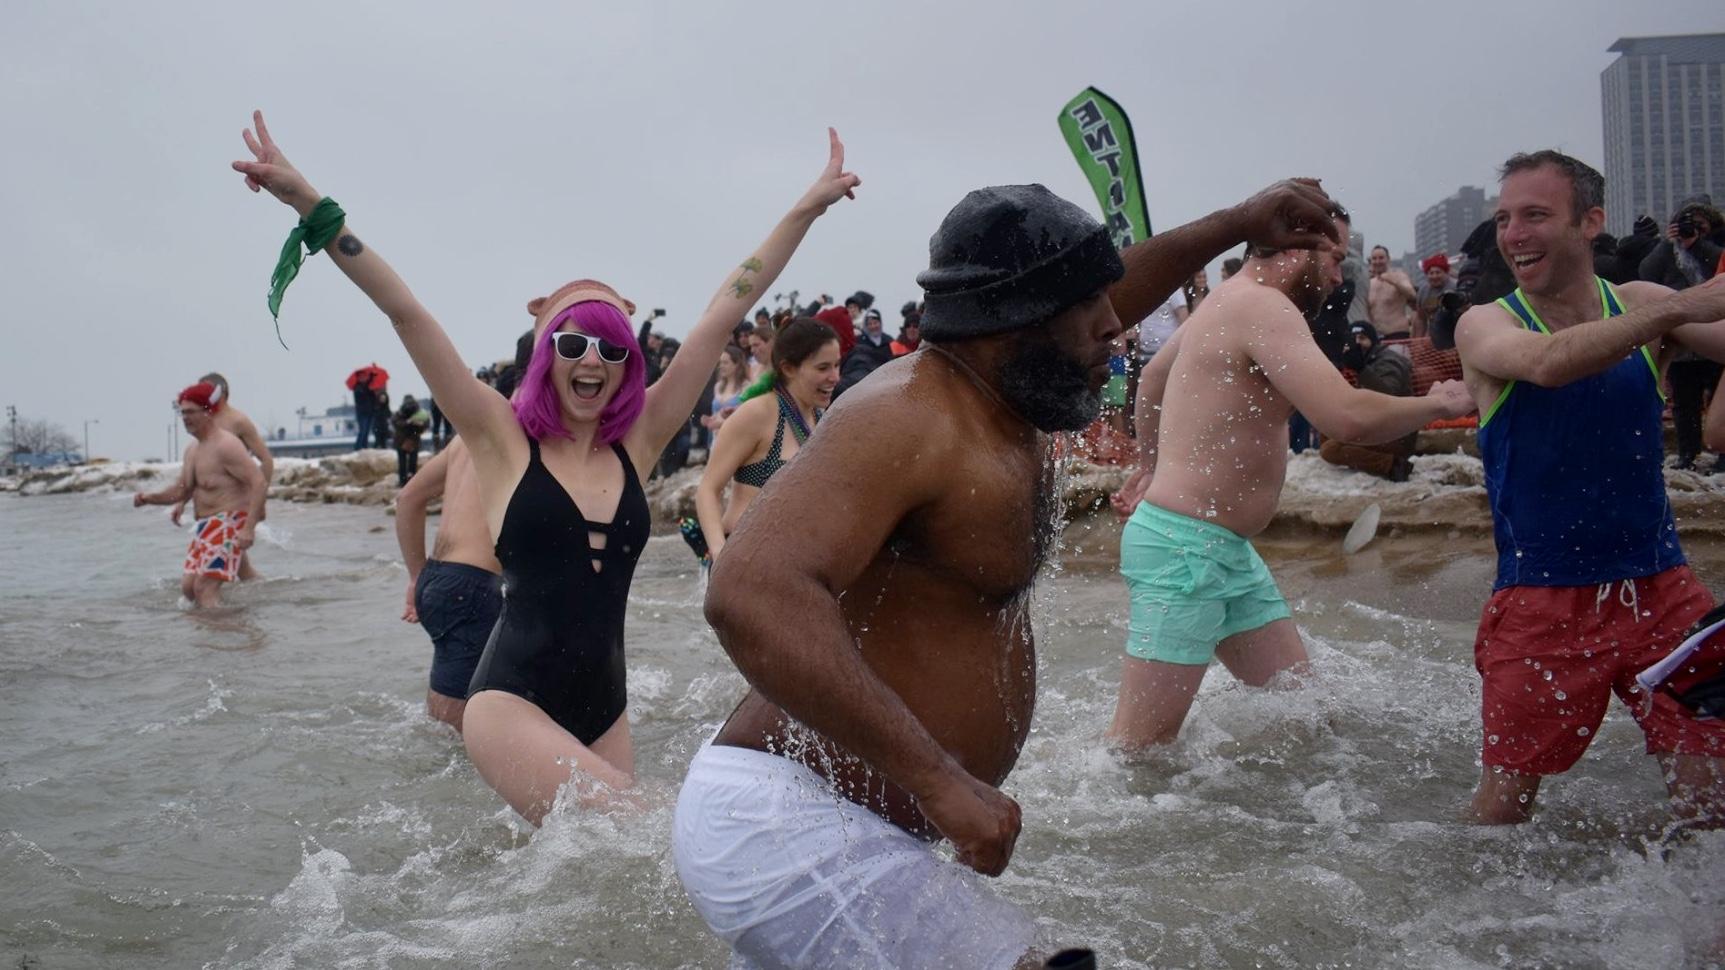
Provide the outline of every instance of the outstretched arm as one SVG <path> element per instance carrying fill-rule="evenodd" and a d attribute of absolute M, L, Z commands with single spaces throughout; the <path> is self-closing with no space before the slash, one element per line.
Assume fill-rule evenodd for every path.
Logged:
<path fill-rule="evenodd" d="M 1351 386 L 1312 340 L 1303 316 L 1289 311 L 1285 297 L 1236 296 L 1236 311 L 1253 324 L 1246 343 L 1252 359 L 1278 391 L 1324 435 L 1349 443 L 1376 444 L 1400 438 L 1436 420 L 1459 417 L 1474 412 L 1475 405 L 1461 380 L 1435 382 L 1424 397 L 1393 396 Z"/>
<path fill-rule="evenodd" d="M 843 170 L 844 147 L 835 130 L 829 128 L 829 161 L 819 177 L 752 254 L 742 260 L 717 291 L 662 377 L 649 389 L 641 418 L 631 431 L 626 446 L 638 467 L 649 467 L 689 417 L 739 319 L 743 319 L 782 272 L 815 220 L 840 198 L 854 198 L 853 190 L 860 185 L 860 177 Z"/>
<path fill-rule="evenodd" d="M 1277 183 L 1241 203 L 1135 244 L 1120 253 L 1126 269 L 1125 276 L 1111 287 L 1109 297 L 1123 328 L 1131 328 L 1162 304 L 1184 282 L 1216 256 L 1243 242 L 1279 249 L 1312 249 L 1328 244 L 1340 244 L 1330 211 L 1333 204 L 1314 179 L 1294 179 Z"/>
<path fill-rule="evenodd" d="M 489 458 L 501 455 L 506 435 L 520 435 L 509 403 L 475 378 L 441 327 L 384 259 L 356 237 L 350 221 L 344 223 L 333 244 L 325 248 L 331 259 L 389 319 L 399 338 L 444 411 L 469 439 L 469 447 Z M 291 207 L 304 219 L 323 197 L 285 157 L 272 139 L 260 112 L 254 112 L 255 135 L 248 129 L 242 135 L 255 160 L 234 162 L 232 167 L 246 176 L 246 185 L 254 191 L 264 190 Z"/>
<path fill-rule="evenodd" d="M 1642 302 L 1620 315 L 1568 327 L 1553 334 L 1533 332 L 1517 324 L 1504 309 L 1493 304 L 1478 305 L 1461 316 L 1456 328 L 1456 348 L 1467 367 L 1502 381 L 1525 381 L 1543 387 L 1557 387 L 1606 370 L 1643 345 L 1652 343 L 1686 324 L 1710 323 L 1725 318 L 1725 280 L 1718 280 L 1671 295 L 1668 289 L 1647 282 L 1622 286 L 1620 292 L 1642 298 Z M 1708 334 L 1686 328 L 1683 336 L 1705 346 Z"/>

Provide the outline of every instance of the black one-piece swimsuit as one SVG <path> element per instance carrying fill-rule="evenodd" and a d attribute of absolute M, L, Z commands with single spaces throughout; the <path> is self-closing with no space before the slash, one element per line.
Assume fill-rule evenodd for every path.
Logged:
<path fill-rule="evenodd" d="M 620 443 L 611 445 L 624 469 L 625 487 L 611 523 L 590 522 L 541 460 L 539 443 L 529 436 L 530 462 L 509 503 L 494 550 L 503 575 L 504 605 L 470 683 L 469 696 L 483 690 L 502 690 L 533 702 L 584 745 L 591 745 L 615 723 L 626 709 L 624 630 L 628 594 L 635 565 L 650 533 L 650 513 L 635 468 Z M 590 546 L 589 532 L 604 533 L 607 542 L 601 550 Z"/>

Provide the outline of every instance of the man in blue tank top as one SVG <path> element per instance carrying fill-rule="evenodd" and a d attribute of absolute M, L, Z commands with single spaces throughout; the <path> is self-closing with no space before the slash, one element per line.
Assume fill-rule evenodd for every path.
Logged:
<path fill-rule="evenodd" d="M 1482 413 L 1479 437 L 1499 559 L 1494 592 L 1483 612 L 1474 651 L 1482 678 L 1483 774 L 1471 805 L 1471 816 L 1482 823 L 1516 823 L 1530 817 L 1542 776 L 1564 772 L 1578 760 L 1597 731 L 1613 691 L 1629 705 L 1667 779 L 1676 814 L 1701 824 L 1725 825 L 1725 721 L 1702 721 L 1665 690 L 1649 696 L 1634 684 L 1635 674 L 1669 654 L 1714 600 L 1685 564 L 1664 484 L 1661 370 L 1678 344 L 1713 358 L 1725 356 L 1725 286 L 1709 285 L 1679 293 L 1642 281 L 1613 287 L 1592 272 L 1591 244 L 1604 227 L 1603 178 L 1592 167 L 1554 150 L 1515 155 L 1505 163 L 1495 218 L 1497 243 L 1519 286 L 1512 295 L 1466 312 L 1454 333 L 1466 382 Z M 1725 641 L 1704 648 L 1702 663 L 1725 664 Z"/>

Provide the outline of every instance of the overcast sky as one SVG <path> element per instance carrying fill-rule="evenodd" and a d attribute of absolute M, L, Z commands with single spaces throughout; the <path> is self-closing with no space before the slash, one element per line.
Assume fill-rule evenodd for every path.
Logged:
<path fill-rule="evenodd" d="M 749 253 L 823 166 L 826 125 L 838 127 L 865 187 L 818 222 L 774 291 L 874 292 L 893 330 L 940 217 L 971 187 L 1037 180 L 1095 212 L 1097 205 L 1055 126 L 1061 104 L 1088 83 L 1116 97 L 1134 121 L 1153 224 L 1162 229 L 1198 217 L 1286 175 L 1316 175 L 1351 208 L 1368 242 L 1410 249 L 1415 214 L 1465 184 L 1490 185 L 1494 166 L 1515 150 L 1555 146 L 1601 165 L 1600 75 L 1616 37 L 1725 30 L 1718 2 L 1341 3 L 795 3 L 321 4 L 103 4 L 10 1 L 0 44 L 0 192 L 7 232 L 0 239 L 0 401 L 79 433 L 90 418 L 92 453 L 122 459 L 165 455 L 173 393 L 208 369 L 227 374 L 237 403 L 270 430 L 345 399 L 344 375 L 373 359 L 391 370 L 394 397 L 424 388 L 382 316 L 322 257 L 311 258 L 285 300 L 281 327 L 291 351 L 277 346 L 264 300 L 268 277 L 294 216 L 284 206 L 246 191 L 227 163 L 245 156 L 239 133 L 261 106 L 282 148 L 318 188 L 342 202 L 356 231 L 398 269 L 473 366 L 507 355 L 529 320 L 524 303 L 577 276 L 603 278 L 643 308 L 667 308 L 666 331 L 684 333 L 728 269 Z"/>

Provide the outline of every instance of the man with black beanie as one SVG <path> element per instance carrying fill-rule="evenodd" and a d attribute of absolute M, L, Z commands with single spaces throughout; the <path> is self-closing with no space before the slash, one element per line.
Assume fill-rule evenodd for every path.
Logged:
<path fill-rule="evenodd" d="M 1334 241 L 1327 199 L 1314 182 L 1283 182 L 1241 204 L 1117 252 L 1100 222 L 1040 185 L 997 186 L 971 192 L 948 214 L 931 240 L 919 351 L 885 364 L 832 407 L 804 449 L 759 495 L 713 570 L 706 600 L 706 615 L 752 690 L 713 741 L 694 758 L 682 791 L 672 841 L 683 883 L 710 924 L 753 964 L 790 967 L 950 966 L 996 970 L 1039 965 L 1032 919 L 932 853 L 928 841 L 950 839 L 959 864 L 995 876 L 1008 865 L 1020 827 L 1019 805 L 1001 790 L 1033 723 L 1035 662 L 1028 592 L 1061 523 L 1048 434 L 1083 428 L 1095 419 L 1123 324 L 1135 325 L 1211 259 L 1242 243 L 1309 248 Z"/>

